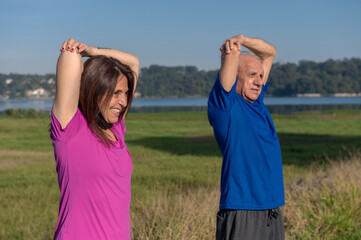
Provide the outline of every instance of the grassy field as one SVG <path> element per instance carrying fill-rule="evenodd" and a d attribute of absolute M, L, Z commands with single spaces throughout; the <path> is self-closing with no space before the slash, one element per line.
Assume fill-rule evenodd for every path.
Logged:
<path fill-rule="evenodd" d="M 126 121 L 127 132 L 126 142 L 133 159 L 133 164 L 131 218 L 133 239 L 213 239 L 215 234 L 215 219 L 219 198 L 219 181 L 221 166 L 221 156 L 208 123 L 206 112 L 178 112 L 174 113 L 134 113 L 129 115 Z M 288 239 L 361 239 L 361 139 L 361 111 L 300 112 L 291 116 L 273 115 L 282 148 L 284 166 L 286 205 L 282 207 Z M 55 166 L 48 128 L 49 117 L 40 115 L 35 118 L 18 116 L 12 117 L 0 116 L 0 239 L 52 239 L 57 219 L 59 195 Z"/>

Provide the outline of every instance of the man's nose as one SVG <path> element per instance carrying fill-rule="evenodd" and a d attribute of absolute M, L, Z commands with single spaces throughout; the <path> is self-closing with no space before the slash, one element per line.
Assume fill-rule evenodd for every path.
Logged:
<path fill-rule="evenodd" d="M 254 84 L 258 86 L 262 85 L 263 81 L 261 77 L 259 76 L 255 79 Z"/>

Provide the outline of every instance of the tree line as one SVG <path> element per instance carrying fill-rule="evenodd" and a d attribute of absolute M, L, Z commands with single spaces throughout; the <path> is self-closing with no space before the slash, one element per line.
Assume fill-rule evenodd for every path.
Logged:
<path fill-rule="evenodd" d="M 334 60 L 331 59 L 324 62 L 305 61 L 301 61 L 297 64 L 293 63 L 274 63 L 268 81 L 270 87 L 267 95 L 272 96 L 293 96 L 297 94 L 304 94 L 317 93 L 324 95 L 338 93 L 361 93 L 361 58 L 350 58 L 352 59 Z M 217 76 L 218 70 L 211 70 L 209 71 L 199 70 L 194 66 L 181 66 L 171 67 L 155 65 L 141 68 L 137 91 L 143 97 L 206 97 L 211 89 Z M 19 74 L 0 74 L 0 98 L 25 98 L 31 96 L 31 90 L 44 89 L 46 97 L 54 97 L 55 91 L 55 80 L 56 78 L 54 74 L 41 75 Z"/>
<path fill-rule="evenodd" d="M 338 93 L 361 93 L 361 58 L 351 58 L 353 59 L 335 60 L 329 60 L 319 63 L 311 61 L 300 61 L 299 64 L 287 63 L 285 64 L 275 63 L 272 67 L 269 79 L 269 86 L 270 84 L 269 94 L 276 96 L 290 96 L 301 93 L 319 93 L 324 95 Z"/>

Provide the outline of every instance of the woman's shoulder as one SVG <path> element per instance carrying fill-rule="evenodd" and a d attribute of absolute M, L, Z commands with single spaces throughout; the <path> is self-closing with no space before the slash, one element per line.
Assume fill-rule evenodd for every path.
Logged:
<path fill-rule="evenodd" d="M 66 141 L 78 134 L 82 128 L 87 127 L 87 122 L 83 114 L 79 108 L 78 108 L 76 112 L 69 122 L 65 127 L 62 127 L 59 121 L 53 112 L 52 110 L 51 113 L 51 126 L 50 130 L 51 134 L 51 139 L 54 141 L 58 140 L 61 141 Z"/>

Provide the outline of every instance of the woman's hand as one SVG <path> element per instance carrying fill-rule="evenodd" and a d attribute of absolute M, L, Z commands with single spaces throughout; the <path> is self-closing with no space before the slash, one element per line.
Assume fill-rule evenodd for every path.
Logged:
<path fill-rule="evenodd" d="M 91 57 L 93 53 L 92 48 L 92 47 L 86 45 L 86 44 L 76 41 L 72 38 L 69 38 L 68 41 L 64 41 L 62 46 L 61 51 L 66 51 L 75 52 L 75 51 L 80 54 L 81 54 L 82 57 Z"/>

